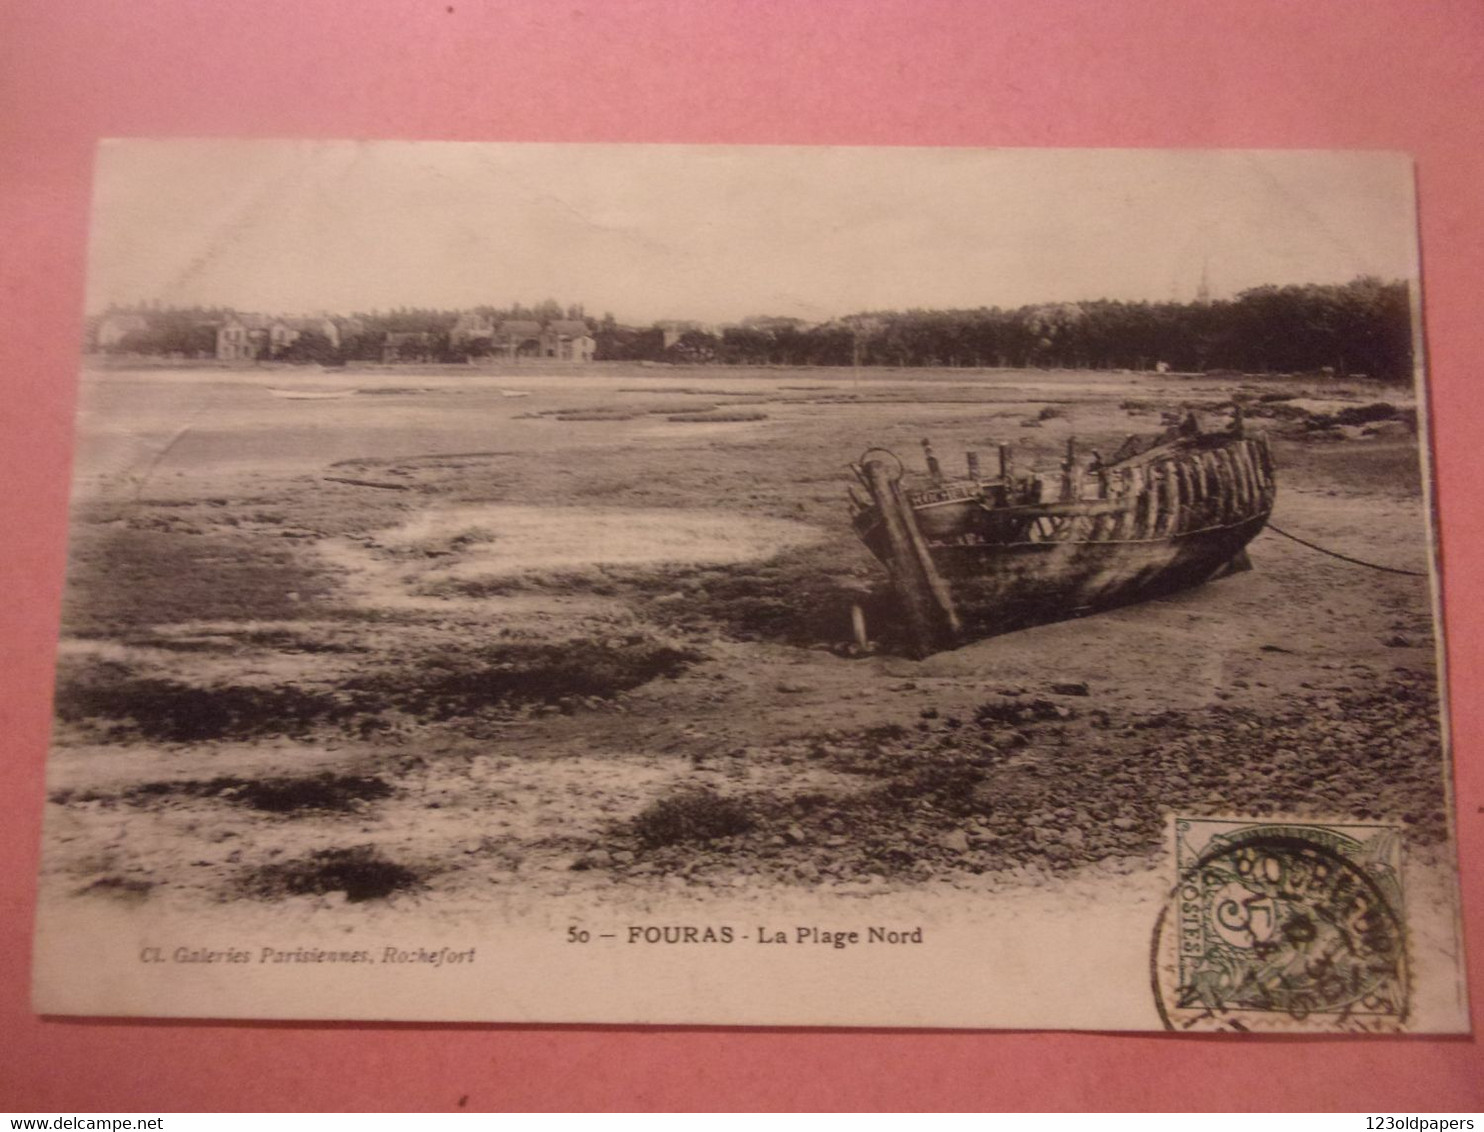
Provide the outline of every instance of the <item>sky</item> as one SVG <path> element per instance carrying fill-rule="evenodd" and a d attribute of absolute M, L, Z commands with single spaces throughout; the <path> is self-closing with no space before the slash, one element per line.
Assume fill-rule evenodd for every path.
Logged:
<path fill-rule="evenodd" d="M 865 310 L 999 306 L 1099 299 L 1191 300 L 1204 277 L 1216 299 L 1264 284 L 1345 282 L 1359 275 L 1414 279 L 1417 271 L 1412 167 L 1405 156 L 1375 152 L 1059 150 L 744 147 L 127 139 L 101 143 L 96 168 L 87 305 L 91 313 L 115 304 L 214 305 L 271 313 L 346 313 L 411 305 L 450 309 L 555 299 L 636 324 L 672 318 L 723 324 L 756 314 L 820 321 Z"/>

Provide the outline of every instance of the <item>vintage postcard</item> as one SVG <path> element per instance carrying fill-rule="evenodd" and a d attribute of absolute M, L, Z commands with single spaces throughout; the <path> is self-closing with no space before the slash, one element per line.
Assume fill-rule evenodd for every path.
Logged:
<path fill-rule="evenodd" d="M 1372 153 L 1065 151 L 128 140 L 98 150 L 66 605 L 62 626 L 34 968 L 37 1011 L 93 1015 L 1293 1032 L 1456 1032 L 1468 1028 L 1434 562 L 1412 169 L 1404 156 Z"/>

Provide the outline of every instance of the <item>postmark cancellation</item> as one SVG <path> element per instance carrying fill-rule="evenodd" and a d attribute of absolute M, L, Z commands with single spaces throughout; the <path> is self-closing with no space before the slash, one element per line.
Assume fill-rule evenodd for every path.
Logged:
<path fill-rule="evenodd" d="M 1220 820 L 1178 817 L 1172 819 L 1176 884 L 1156 926 L 1153 950 L 1153 988 L 1163 1024 L 1175 1031 L 1400 1032 L 1408 1027 L 1408 987 L 1401 834 L 1395 827 L 1371 824 Z"/>

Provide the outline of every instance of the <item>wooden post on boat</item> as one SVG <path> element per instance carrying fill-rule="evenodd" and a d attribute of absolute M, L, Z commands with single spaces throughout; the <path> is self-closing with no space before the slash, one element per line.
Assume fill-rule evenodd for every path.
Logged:
<path fill-rule="evenodd" d="M 1139 540 L 1149 539 L 1153 533 L 1153 517 L 1154 513 L 1152 469 L 1145 467 L 1136 467 L 1131 470 L 1132 474 L 1131 478 L 1134 489 L 1133 526 L 1130 537 Z"/>
<path fill-rule="evenodd" d="M 1220 523 L 1224 518 L 1224 491 L 1219 472 L 1219 463 L 1215 454 L 1211 452 L 1201 453 L 1201 463 L 1207 500 L 1202 519 L 1207 523 Z"/>
<path fill-rule="evenodd" d="M 1260 433 L 1255 437 L 1258 447 L 1258 454 L 1264 494 L 1264 507 L 1271 508 L 1275 500 L 1276 486 L 1271 448 L 1266 434 Z"/>
<path fill-rule="evenodd" d="M 1157 537 L 1159 532 L 1162 484 L 1160 466 L 1152 463 L 1144 466 L 1144 485 L 1141 495 L 1146 507 L 1140 512 L 1140 537 L 1146 539 Z"/>
<path fill-rule="evenodd" d="M 1250 516 L 1259 505 L 1260 497 L 1259 486 L 1250 443 L 1243 438 L 1234 448 L 1234 456 L 1239 482 L 1241 488 L 1242 514 L 1244 518 Z"/>
<path fill-rule="evenodd" d="M 1177 499 L 1183 515 L 1187 515 L 1196 502 L 1194 479 L 1191 468 L 1186 460 L 1182 459 L 1175 462 L 1177 477 Z"/>
<path fill-rule="evenodd" d="M 1245 442 L 1238 442 L 1231 450 L 1231 456 L 1236 483 L 1239 508 L 1238 517 L 1245 518 L 1250 514 L 1254 501 L 1253 484 L 1250 478 L 1246 447 Z"/>
<path fill-rule="evenodd" d="M 1165 480 L 1163 464 L 1150 464 L 1147 468 L 1147 483 L 1146 492 L 1149 502 L 1149 509 L 1145 531 L 1145 537 L 1153 538 L 1162 536 L 1165 513 L 1164 502 Z"/>
<path fill-rule="evenodd" d="M 1165 518 L 1161 533 L 1167 536 L 1177 533 L 1180 529 L 1181 515 L 1180 494 L 1180 472 L 1175 462 L 1168 462 L 1162 466 L 1162 509 L 1165 513 Z"/>
<path fill-rule="evenodd" d="M 1234 520 L 1240 519 L 1245 511 L 1244 489 L 1241 475 L 1239 454 L 1235 448 L 1225 448 L 1220 450 L 1221 457 L 1230 479 L 1231 504 L 1230 509 L 1230 517 Z"/>
<path fill-rule="evenodd" d="M 1009 444 L 1000 444 L 998 450 L 999 457 L 1000 475 L 1002 480 L 1008 488 L 1014 475 L 1014 469 L 1013 450 Z"/>
<path fill-rule="evenodd" d="M 1218 482 L 1220 486 L 1221 508 L 1220 518 L 1223 523 L 1233 520 L 1238 513 L 1236 480 L 1229 453 L 1224 449 L 1218 449 L 1212 453 L 1215 464 Z"/>
<path fill-rule="evenodd" d="M 944 643 L 945 636 L 956 637 L 962 628 L 945 582 L 937 572 L 898 479 L 894 478 L 883 460 L 870 460 L 863 466 L 866 482 L 881 517 L 894 564 L 894 579 L 906 613 L 914 647 L 919 655 L 928 655 Z"/>
<path fill-rule="evenodd" d="M 924 438 L 921 443 L 929 473 L 935 483 L 941 483 L 943 478 L 940 464 L 933 451 L 930 440 Z"/>
<path fill-rule="evenodd" d="M 1066 448 L 1066 457 L 1063 466 L 1063 475 L 1061 491 L 1061 501 L 1075 501 L 1080 497 L 1081 481 L 1081 474 L 1076 462 L 1076 455 L 1075 438 L 1068 436 Z"/>
<path fill-rule="evenodd" d="M 1219 451 L 1211 451 L 1203 454 L 1202 458 L 1207 468 L 1207 477 L 1213 504 L 1210 516 L 1210 521 L 1217 524 L 1224 523 L 1228 518 L 1228 510 L 1230 502 L 1230 493 L 1228 481 L 1225 475 Z"/>
<path fill-rule="evenodd" d="M 970 450 L 966 454 L 966 459 L 968 474 L 969 478 L 977 483 L 980 479 L 980 469 L 979 452 Z"/>
<path fill-rule="evenodd" d="M 1272 490 L 1274 483 L 1274 470 L 1270 446 L 1267 435 L 1263 433 L 1257 433 L 1256 440 L 1259 448 L 1260 462 L 1264 485 L 1268 492 Z"/>

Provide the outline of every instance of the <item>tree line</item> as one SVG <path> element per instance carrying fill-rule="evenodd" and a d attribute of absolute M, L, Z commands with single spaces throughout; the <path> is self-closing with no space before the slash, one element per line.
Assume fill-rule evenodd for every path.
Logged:
<path fill-rule="evenodd" d="M 873 311 L 815 325 L 789 318 L 755 317 L 721 329 L 673 322 L 636 327 L 586 315 L 582 306 L 549 300 L 533 305 L 483 306 L 465 310 L 410 308 L 356 314 L 343 320 L 339 346 L 308 330 L 282 351 L 282 361 L 381 361 L 389 334 L 419 336 L 403 345 L 409 360 L 465 361 L 490 352 L 490 340 L 453 334 L 460 318 L 473 313 L 497 325 L 510 318 L 542 322 L 562 318 L 585 322 L 596 344 L 596 359 L 701 364 L 800 366 L 994 367 L 1303 373 L 1323 372 L 1401 381 L 1412 374 L 1412 316 L 1407 283 L 1363 276 L 1343 285 L 1295 285 L 1254 287 L 1229 300 L 1155 303 L 1106 300 L 947 310 Z M 218 308 L 195 307 L 142 310 L 149 329 L 129 333 L 116 347 L 130 353 L 209 355 L 214 351 L 214 325 L 232 313 Z"/>
<path fill-rule="evenodd" d="M 647 358 L 676 362 L 798 366 L 829 365 L 1044 368 L 1198 371 L 1225 370 L 1256 373 L 1329 373 L 1401 381 L 1412 375 L 1412 317 L 1407 283 L 1364 277 L 1343 285 L 1265 286 L 1248 290 L 1229 300 L 1180 303 L 1100 301 L 952 310 L 875 311 L 812 327 L 792 319 L 757 319 L 716 331 L 690 330 L 662 349 L 657 332 L 632 331 L 598 341 L 598 357 Z"/>

